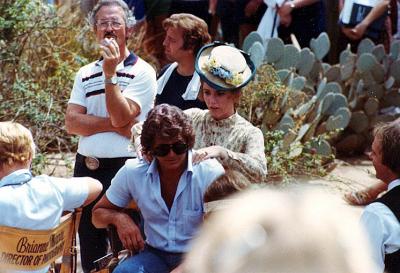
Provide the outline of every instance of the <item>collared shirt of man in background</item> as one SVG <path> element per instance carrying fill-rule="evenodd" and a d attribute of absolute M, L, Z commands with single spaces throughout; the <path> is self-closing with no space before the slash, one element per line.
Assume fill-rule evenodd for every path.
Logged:
<path fill-rule="evenodd" d="M 201 47 L 210 42 L 211 37 L 208 32 L 207 24 L 201 19 L 191 14 L 183 13 L 172 15 L 163 21 L 163 26 L 166 31 L 166 36 L 163 43 L 167 59 L 173 63 L 168 65 L 163 68 L 157 81 L 158 86 L 157 89 L 156 104 L 167 103 L 178 107 L 183 110 L 191 108 L 197 108 L 206 109 L 205 103 L 197 98 L 200 87 L 200 79 L 198 75 L 195 71 L 195 61 L 197 53 Z"/>

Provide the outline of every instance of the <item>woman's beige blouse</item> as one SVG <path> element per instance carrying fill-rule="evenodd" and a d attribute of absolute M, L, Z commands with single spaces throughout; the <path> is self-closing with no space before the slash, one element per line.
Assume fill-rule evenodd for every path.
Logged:
<path fill-rule="evenodd" d="M 253 125 L 236 113 L 228 118 L 223 120 L 217 121 L 212 118 L 208 110 L 204 110 L 194 108 L 183 111 L 191 118 L 195 134 L 195 139 L 194 150 L 210 146 L 218 145 L 228 149 L 228 159 L 218 159 L 224 167 L 239 171 L 243 174 L 253 183 L 258 183 L 265 180 L 267 172 L 266 158 L 264 152 L 264 139 L 261 130 Z"/>

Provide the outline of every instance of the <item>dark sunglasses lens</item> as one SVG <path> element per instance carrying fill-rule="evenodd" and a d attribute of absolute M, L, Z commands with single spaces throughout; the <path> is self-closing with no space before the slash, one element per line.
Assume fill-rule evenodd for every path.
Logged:
<path fill-rule="evenodd" d="M 165 156 L 169 153 L 170 149 L 170 145 L 166 144 L 161 144 L 156 147 L 155 148 L 153 152 L 154 155 L 157 156 L 161 156 L 161 157 Z"/>
<path fill-rule="evenodd" d="M 181 143 L 176 143 L 172 145 L 172 148 L 175 153 L 175 154 L 179 155 L 184 153 L 186 152 L 188 147 L 187 144 Z"/>
<path fill-rule="evenodd" d="M 183 143 L 176 143 L 172 144 L 161 144 L 154 148 L 153 155 L 162 157 L 167 155 L 169 154 L 171 148 L 173 150 L 175 154 L 179 155 L 184 153 L 186 152 L 188 148 L 187 144 Z"/>

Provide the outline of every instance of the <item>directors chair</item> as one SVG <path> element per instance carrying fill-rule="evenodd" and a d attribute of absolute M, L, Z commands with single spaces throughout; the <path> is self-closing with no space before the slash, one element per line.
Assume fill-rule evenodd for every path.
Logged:
<path fill-rule="evenodd" d="M 49 266 L 49 272 L 64 273 L 76 273 L 77 260 L 76 239 L 76 234 L 79 224 L 81 213 L 81 208 L 80 208 L 63 216 L 59 225 L 53 229 L 45 230 L 32 230 L 9 227 L 4 226 L 0 226 L 0 272 L 11 270 L 23 270 L 30 271 L 43 269 Z M 56 264 L 56 260 L 62 256 L 62 264 Z"/>

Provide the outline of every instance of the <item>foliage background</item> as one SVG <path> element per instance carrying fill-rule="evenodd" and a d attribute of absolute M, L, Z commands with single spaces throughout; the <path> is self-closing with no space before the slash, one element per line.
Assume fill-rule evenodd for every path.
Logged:
<path fill-rule="evenodd" d="M 80 67 L 99 57 L 99 53 L 95 48 L 96 44 L 89 25 L 80 10 L 79 1 L 71 1 L 69 5 L 62 6 L 56 10 L 53 6 L 49 6 L 41 0 L 0 0 L 0 121 L 14 121 L 19 122 L 32 130 L 37 146 L 37 156 L 32 167 L 35 174 L 43 173 L 44 168 L 49 162 L 49 155 L 55 153 L 63 155 L 67 152 L 75 152 L 78 138 L 67 134 L 64 125 L 64 116 L 74 79 L 75 74 Z M 276 149 L 282 144 L 283 134 L 279 131 L 270 131 L 271 128 L 263 128 L 252 116 L 257 113 L 252 113 L 253 101 L 262 101 L 269 106 L 263 110 L 274 110 L 285 93 L 284 86 L 277 82 L 275 72 L 268 69 L 257 73 L 264 81 L 253 84 L 249 93 L 245 91 L 239 111 L 247 118 L 264 131 L 265 135 L 266 154 L 270 177 L 280 177 L 295 173 L 323 174 L 322 164 L 327 161 L 317 155 L 305 144 L 300 155 L 290 159 L 286 151 L 280 151 Z M 129 48 L 151 63 L 157 68 L 157 63 L 153 57 L 142 50 L 144 35 L 144 28 L 136 30 L 135 35 L 129 40 Z"/>
<path fill-rule="evenodd" d="M 67 104 L 73 84 L 75 74 L 80 67 L 99 57 L 98 53 L 94 48 L 94 37 L 85 17 L 81 13 L 79 6 L 79 1 L 71 1 L 71 5 L 66 5 L 56 9 L 40 0 L 0 0 L 0 108 L 0 121 L 13 121 L 20 122 L 31 130 L 34 136 L 38 154 L 33 165 L 34 173 L 40 173 L 47 161 L 49 154 L 76 151 L 77 140 L 76 136 L 67 135 L 64 126 L 64 116 Z M 139 32 L 130 42 L 130 49 L 139 51 L 142 37 Z"/>

